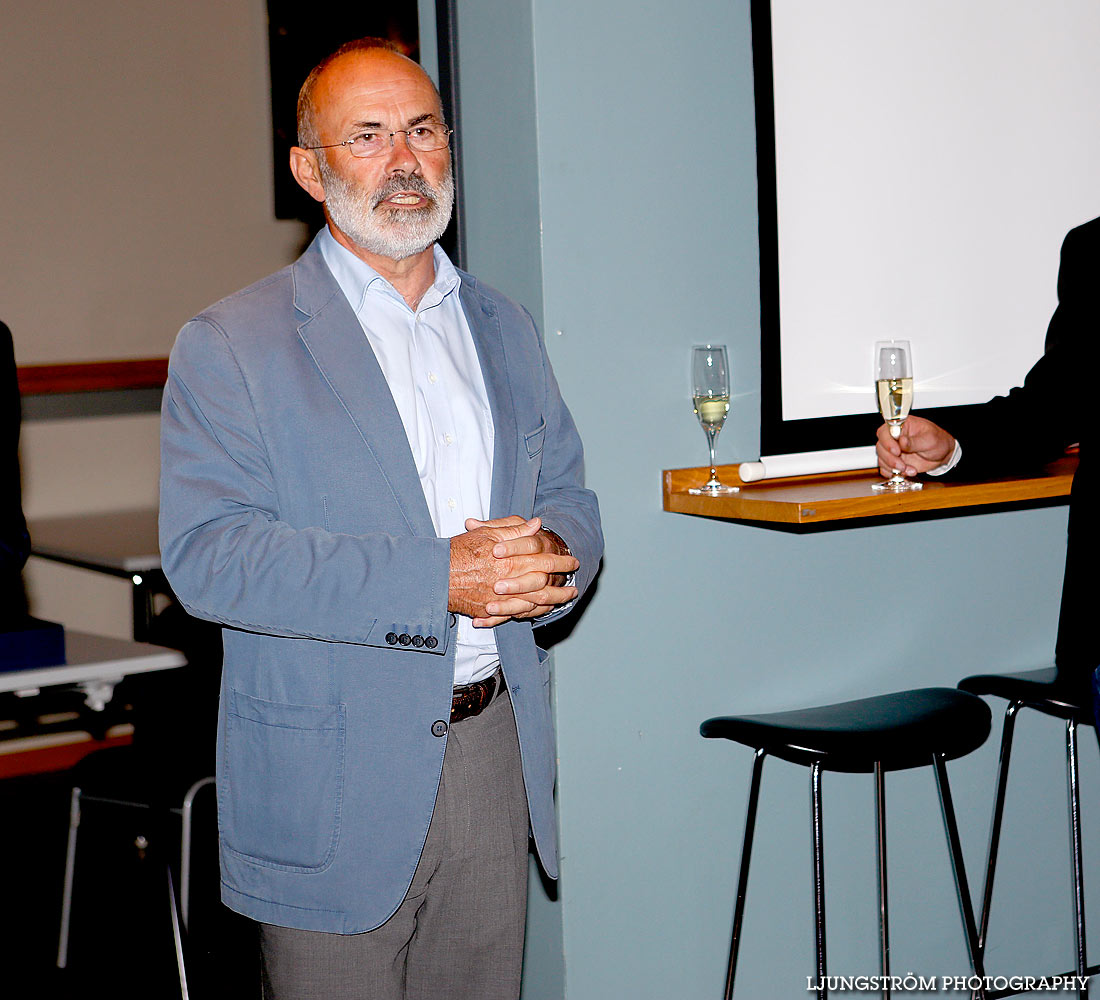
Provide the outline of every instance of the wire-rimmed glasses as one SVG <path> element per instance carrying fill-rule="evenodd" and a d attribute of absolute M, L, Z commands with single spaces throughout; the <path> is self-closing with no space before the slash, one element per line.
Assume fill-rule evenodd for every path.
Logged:
<path fill-rule="evenodd" d="M 396 134 L 403 134 L 410 150 L 414 152 L 433 152 L 447 147 L 454 130 L 441 122 L 427 121 L 402 129 L 391 130 L 383 129 L 363 131 L 342 142 L 303 148 L 310 150 L 344 147 L 354 156 L 361 158 L 376 156 L 387 152 L 393 147 Z"/>

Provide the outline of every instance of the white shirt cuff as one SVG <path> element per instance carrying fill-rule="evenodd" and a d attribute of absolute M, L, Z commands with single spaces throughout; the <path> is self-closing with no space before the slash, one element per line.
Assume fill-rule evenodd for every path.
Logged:
<path fill-rule="evenodd" d="M 956 466 L 961 459 L 962 451 L 961 446 L 956 439 L 953 453 L 947 461 L 936 468 L 928 471 L 926 474 L 930 476 L 939 476 L 945 474 Z"/>

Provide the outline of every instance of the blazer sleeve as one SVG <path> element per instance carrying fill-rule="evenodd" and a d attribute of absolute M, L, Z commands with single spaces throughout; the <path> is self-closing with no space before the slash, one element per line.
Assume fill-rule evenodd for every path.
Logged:
<path fill-rule="evenodd" d="M 409 651 L 443 654 L 448 644 L 449 539 L 375 533 L 356 536 L 331 532 L 320 527 L 295 527 L 280 518 L 276 484 L 249 387 L 224 332 L 214 322 L 200 319 L 186 325 L 173 348 L 162 406 L 162 448 L 160 533 L 163 569 L 176 595 L 191 614 L 227 625 L 268 634 L 385 646 L 387 632 L 413 630 L 427 641 Z M 304 429 L 302 447 L 310 447 Z"/>
<path fill-rule="evenodd" d="M 1096 329 L 1100 316 L 1095 288 L 1096 269 L 1100 262 L 1100 219 L 1070 231 L 1063 244 L 1058 277 L 1058 305 L 1047 331 L 1045 352 L 1028 373 L 1022 385 L 981 405 L 960 408 L 947 428 L 961 444 L 963 457 L 953 472 L 960 476 L 990 476 L 1026 469 L 1049 462 L 1060 455 L 1068 445 L 1079 442 L 1090 418 L 1091 392 L 1088 381 L 1094 371 L 1097 352 Z"/>
<path fill-rule="evenodd" d="M 579 594 L 583 594 L 597 573 L 604 546 L 598 502 L 594 493 L 584 487 L 584 468 L 583 447 L 574 421 L 562 397 L 540 334 L 539 343 L 544 371 L 545 398 L 543 410 L 546 422 L 543 460 L 535 497 L 534 514 L 565 541 L 580 564 L 574 578 Z M 573 608 L 575 601 L 538 619 L 537 624 L 542 625 L 561 617 Z"/>

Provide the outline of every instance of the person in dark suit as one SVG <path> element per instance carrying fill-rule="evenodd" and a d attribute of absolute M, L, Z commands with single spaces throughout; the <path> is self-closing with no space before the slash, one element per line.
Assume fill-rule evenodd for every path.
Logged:
<path fill-rule="evenodd" d="M 21 505 L 20 474 L 18 456 L 21 410 L 12 336 L 7 326 L 0 322 L 0 483 L 4 484 L 0 490 L 0 629 L 7 623 L 21 619 L 27 612 L 21 578 L 21 570 L 30 552 L 30 541 Z"/>
<path fill-rule="evenodd" d="M 1095 515 L 1100 496 L 1091 450 L 1095 436 L 1097 391 L 1090 382 L 1096 371 L 1097 341 L 1100 337 L 1100 217 L 1070 231 L 1063 243 L 1058 281 L 1059 302 L 1048 329 L 1044 353 L 1028 373 L 1022 385 L 983 404 L 961 408 L 947 429 L 914 414 L 907 419 L 896 441 L 884 423 L 877 433 L 877 457 L 884 476 L 899 468 L 909 475 L 924 473 L 976 478 L 1014 473 L 1041 466 L 1062 454 L 1067 446 L 1079 443 L 1079 465 L 1072 484 L 1069 517 L 1067 555 L 1055 657 L 1058 679 L 1077 698 L 1087 703 L 1093 692 L 1094 672 L 1100 664 L 1100 634 L 1093 618 L 1096 568 L 1100 565 L 1100 534 Z"/>

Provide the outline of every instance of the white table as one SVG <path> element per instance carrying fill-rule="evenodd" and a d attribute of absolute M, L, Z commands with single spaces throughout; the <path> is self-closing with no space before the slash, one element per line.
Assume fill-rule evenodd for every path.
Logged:
<path fill-rule="evenodd" d="M 13 692 L 18 696 L 38 695 L 42 688 L 74 685 L 84 693 L 86 705 L 94 711 L 102 711 L 111 698 L 115 684 L 130 675 L 182 667 L 186 661 L 182 653 L 164 647 L 67 630 L 65 635 L 66 663 L 61 665 L 0 672 L 0 692 Z"/>

